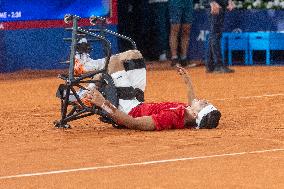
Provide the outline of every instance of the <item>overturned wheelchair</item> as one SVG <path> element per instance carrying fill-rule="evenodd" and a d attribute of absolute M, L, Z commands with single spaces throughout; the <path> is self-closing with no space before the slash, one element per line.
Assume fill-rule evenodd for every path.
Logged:
<path fill-rule="evenodd" d="M 84 95 L 94 87 L 103 94 L 103 96 L 115 106 L 119 107 L 119 99 L 130 99 L 135 98 L 141 102 L 144 102 L 144 95 L 143 91 L 132 87 L 116 87 L 112 78 L 109 74 L 109 69 L 112 53 L 111 44 L 107 38 L 110 35 L 130 42 L 134 51 L 136 48 L 136 43 L 130 38 L 107 29 L 106 28 L 106 18 L 93 16 L 89 18 L 92 25 L 97 26 L 97 29 L 84 29 L 78 26 L 80 18 L 79 16 L 67 14 L 64 18 L 65 23 L 70 24 L 72 23 L 72 28 L 67 28 L 67 30 L 72 32 L 72 38 L 66 38 L 63 40 L 71 42 L 70 53 L 70 60 L 65 62 L 69 64 L 68 74 L 60 74 L 58 77 L 65 81 L 64 83 L 59 85 L 56 95 L 61 101 L 61 119 L 53 122 L 56 128 L 70 128 L 69 122 L 96 114 L 100 116 L 101 121 L 112 124 L 116 128 L 122 128 L 123 126 L 116 124 L 112 119 L 108 117 L 107 112 L 96 106 L 88 103 L 84 101 Z M 123 64 L 126 71 L 146 67 L 143 58 L 137 59 L 125 59 Z M 98 60 L 98 61 L 91 59 L 89 54 L 93 50 L 91 44 L 92 42 L 101 43 L 103 48 L 104 58 Z M 96 66 L 91 65 L 96 63 Z M 87 61 L 86 65 L 83 64 Z"/>

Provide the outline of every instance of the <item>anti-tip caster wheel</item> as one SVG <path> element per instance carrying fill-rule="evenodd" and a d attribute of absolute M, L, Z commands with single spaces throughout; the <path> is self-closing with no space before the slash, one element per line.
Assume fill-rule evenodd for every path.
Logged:
<path fill-rule="evenodd" d="M 70 129 L 71 129 L 71 126 L 68 124 L 62 124 L 62 123 L 58 121 L 55 121 L 53 122 L 55 127 L 57 128 Z"/>

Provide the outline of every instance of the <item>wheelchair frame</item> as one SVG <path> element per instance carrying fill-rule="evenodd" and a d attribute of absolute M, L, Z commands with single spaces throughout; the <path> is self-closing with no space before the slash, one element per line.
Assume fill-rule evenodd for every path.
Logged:
<path fill-rule="evenodd" d="M 58 128 L 72 128 L 68 123 L 72 121 L 96 114 L 101 116 L 102 120 L 107 120 L 116 127 L 114 122 L 108 118 L 106 114 L 103 110 L 96 106 L 90 107 L 87 106 L 83 103 L 74 87 L 78 87 L 84 90 L 88 90 L 80 84 L 87 83 L 94 83 L 98 82 L 92 79 L 95 75 L 100 73 L 108 75 L 108 66 L 112 53 L 111 48 L 111 44 L 105 36 L 110 35 L 129 41 L 134 49 L 137 49 L 135 42 L 130 38 L 110 30 L 106 29 L 106 19 L 102 17 L 94 16 L 89 17 L 90 23 L 94 26 L 99 26 L 98 29 L 90 29 L 86 30 L 78 26 L 78 21 L 80 20 L 80 16 L 68 14 L 64 16 L 64 22 L 68 24 L 72 22 L 72 28 L 66 28 L 66 30 L 72 31 L 72 38 L 64 38 L 63 41 L 71 41 L 70 53 L 69 64 L 69 69 L 68 74 L 59 74 L 58 77 L 66 82 L 60 85 L 57 92 L 57 96 L 59 96 L 61 100 L 61 119 L 54 121 L 54 126 Z M 105 55 L 105 68 L 101 70 L 91 72 L 77 76 L 74 75 L 74 70 L 75 56 L 78 39 L 80 39 L 80 36 L 87 36 L 92 37 L 96 41 L 101 41 L 104 47 L 103 51 Z M 78 103 L 70 102 L 70 95 L 74 95 Z M 69 112 L 68 110 L 68 106 L 73 106 Z M 111 79 L 112 83 L 108 83 L 107 85 L 114 85 Z M 107 78 L 111 78 L 110 76 Z"/>

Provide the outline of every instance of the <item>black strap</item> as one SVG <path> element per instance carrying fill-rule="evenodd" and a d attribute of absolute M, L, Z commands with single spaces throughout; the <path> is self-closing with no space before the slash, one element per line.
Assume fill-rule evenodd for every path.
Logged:
<path fill-rule="evenodd" d="M 141 102 L 144 102 L 144 93 L 141 89 L 137 88 L 134 89 L 133 87 L 117 87 L 117 93 L 118 99 L 130 100 L 136 97 L 137 100 Z"/>
<path fill-rule="evenodd" d="M 146 68 L 146 65 L 143 58 L 139 59 L 135 59 L 127 60 L 124 61 L 124 67 L 126 71 L 137 69 Z"/>

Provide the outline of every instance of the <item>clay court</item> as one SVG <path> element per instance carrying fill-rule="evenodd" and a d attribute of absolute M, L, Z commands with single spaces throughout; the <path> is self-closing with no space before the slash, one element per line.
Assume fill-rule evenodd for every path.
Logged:
<path fill-rule="evenodd" d="M 24 71 L 7 74 L 0 74 L 0 96 L 1 102 L 0 123 L 0 188 L 145 188 L 279 188 L 284 188 L 284 66 L 255 66 L 249 67 L 235 66 L 235 74 L 206 74 L 203 66 L 186 70 L 191 74 L 197 96 L 208 100 L 221 110 L 222 116 L 219 128 L 212 130 L 175 130 L 148 132 L 128 130 L 124 129 L 118 130 L 107 124 L 99 122 L 96 116 L 91 117 L 71 122 L 72 129 L 65 130 L 54 128 L 53 121 L 60 118 L 60 100 L 55 97 L 55 93 L 62 80 L 58 79 L 57 75 L 62 70 L 48 71 Z M 186 93 L 183 82 L 174 69 L 164 64 L 155 63 L 147 65 L 148 73 L 146 93 L 146 101 L 174 101 L 187 102 Z"/>

